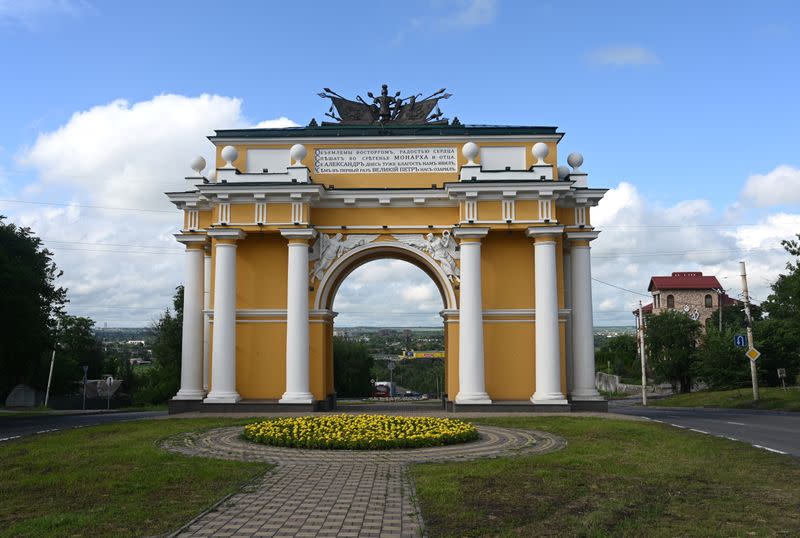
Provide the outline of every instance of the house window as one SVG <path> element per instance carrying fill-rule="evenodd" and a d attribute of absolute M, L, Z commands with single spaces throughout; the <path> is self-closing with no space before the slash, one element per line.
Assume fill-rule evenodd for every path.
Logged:
<path fill-rule="evenodd" d="M 712 308 L 713 306 L 713 302 L 712 297 L 710 294 L 706 294 L 708 295 L 705 295 L 705 307 L 708 308 Z"/>
<path fill-rule="evenodd" d="M 674 296 L 672 295 L 668 295 L 667 298 L 667 308 L 670 309 L 674 309 L 675 305 Z"/>

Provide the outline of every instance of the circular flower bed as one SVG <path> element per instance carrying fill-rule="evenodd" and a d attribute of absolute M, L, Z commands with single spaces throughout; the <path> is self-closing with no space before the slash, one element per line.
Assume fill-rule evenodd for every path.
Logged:
<path fill-rule="evenodd" d="M 320 449 L 350 449 L 363 450 L 424 447 L 446 445 L 465 442 L 477 439 L 479 434 L 473 425 L 457 419 L 425 417 L 413 417 L 374 415 L 332 415 L 315 417 L 299 417 L 272 419 L 247 425 L 244 429 L 244 439 L 275 446 Z"/>

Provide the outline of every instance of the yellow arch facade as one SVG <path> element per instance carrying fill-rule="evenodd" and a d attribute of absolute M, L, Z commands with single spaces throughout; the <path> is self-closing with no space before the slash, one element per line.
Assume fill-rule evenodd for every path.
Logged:
<path fill-rule="evenodd" d="M 453 409 L 512 406 L 527 409 L 604 408 L 605 403 L 594 389 L 594 373 L 589 242 L 599 234 L 591 225 L 590 208 L 599 202 L 606 190 L 589 188 L 577 153 L 569 158 L 573 168 L 559 167 L 558 145 L 564 135 L 551 127 L 492 127 L 455 125 L 426 126 L 311 126 L 302 128 L 225 130 L 209 137 L 216 150 L 211 172 L 187 177 L 188 190 L 166 194 L 184 214 L 183 228 L 175 237 L 187 246 L 181 389 L 171 403 L 172 411 L 195 409 L 242 409 L 247 404 L 323 410 L 333 405 L 333 301 L 341 281 L 355 268 L 373 259 L 398 258 L 415 264 L 432 277 L 442 296 L 446 359 L 446 388 Z"/>

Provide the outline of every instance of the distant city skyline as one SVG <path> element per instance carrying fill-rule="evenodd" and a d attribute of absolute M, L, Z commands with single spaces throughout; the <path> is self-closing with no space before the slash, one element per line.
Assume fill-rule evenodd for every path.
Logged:
<path fill-rule="evenodd" d="M 637 301 L 649 302 L 646 286 L 650 276 L 690 270 L 717 276 L 732 297 L 739 297 L 738 261 L 747 261 L 752 297 L 761 302 L 789 258 L 778 243 L 800 231 L 800 108 L 796 103 L 798 32 L 799 7 L 793 2 L 764 2 L 754 11 L 736 3 L 544 2 L 530 3 L 477 0 L 410 1 L 403 4 L 293 2 L 289 4 L 187 2 L 152 3 L 79 0 L 0 1 L 0 46 L 11 52 L 1 59 L 9 80 L 0 91 L 5 105 L 0 130 L 0 214 L 40 236 L 65 274 L 58 282 L 69 289 L 68 312 L 93 318 L 99 326 L 147 326 L 165 310 L 182 278 L 182 248 L 171 235 L 180 228 L 180 216 L 162 192 L 183 189 L 191 158 L 199 154 L 210 160 L 212 148 L 205 137 L 220 128 L 306 125 L 313 118 L 321 122 L 328 105 L 315 94 L 327 86 L 347 96 L 379 91 L 382 82 L 406 95 L 446 88 L 455 95 L 441 105 L 445 116 L 470 124 L 557 125 L 566 135 L 559 148 L 562 162 L 571 150 L 583 153 L 590 186 L 611 189 L 592 216 L 602 235 L 593 244 L 595 325 L 630 325 Z M 342 311 L 336 324 L 410 325 L 420 319 L 439 324 L 437 288 L 423 272 L 381 260 L 355 271 L 344 283 L 333 305 Z"/>

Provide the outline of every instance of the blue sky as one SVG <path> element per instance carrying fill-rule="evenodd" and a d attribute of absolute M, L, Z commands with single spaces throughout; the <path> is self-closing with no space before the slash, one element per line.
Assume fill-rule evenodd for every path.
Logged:
<path fill-rule="evenodd" d="M 4 77 L 0 131 L 0 199 L 71 203 L 68 207 L 0 202 L 0 213 L 34 228 L 55 251 L 77 312 L 116 324 L 143 323 L 167 304 L 170 291 L 180 280 L 180 250 L 169 235 L 178 221 L 167 213 L 135 213 L 136 225 L 121 236 L 107 231 L 123 213 L 87 209 L 88 205 L 170 210 L 160 193 L 179 184 L 193 153 L 212 153 L 204 137 L 214 128 L 254 125 L 281 117 L 303 125 L 327 109 L 316 94 L 324 85 L 346 95 L 376 91 L 383 82 L 408 94 L 446 88 L 455 95 L 441 109 L 465 123 L 556 125 L 566 133 L 561 152 L 582 151 L 591 185 L 614 189 L 597 215 L 606 230 L 594 245 L 596 278 L 643 292 L 649 276 L 677 270 L 702 270 L 718 274 L 734 287 L 738 259 L 752 260 L 753 294 L 763 296 L 786 260 L 776 242 L 800 231 L 800 109 L 797 105 L 800 8 L 793 2 L 572 2 L 518 2 L 482 0 L 438 0 L 397 3 L 357 2 L 101 2 L 60 0 L 0 1 L 0 64 Z M 628 311 L 639 297 L 594 283 L 597 324 L 632 323 Z M 418 312 L 404 319 L 403 308 L 440 308 L 421 291 L 409 298 L 395 293 L 398 313 L 380 319 L 340 316 L 341 323 L 436 321 Z M 145 254 L 98 253 L 139 242 L 148 244 L 163 276 L 144 285 L 136 268 L 153 266 Z M 368 286 L 357 293 L 345 285 L 337 302 L 355 311 L 369 310 L 357 300 L 376 301 Z M 396 271 L 386 262 L 350 276 L 356 287 L 361 274 Z M 409 271 L 407 288 L 431 286 L 420 272 Z M 657 222 L 675 228 L 647 228 Z"/>

